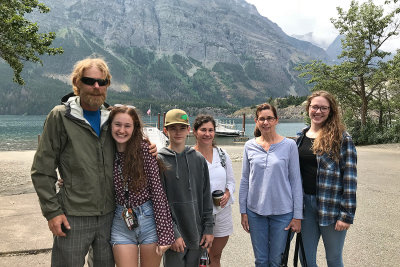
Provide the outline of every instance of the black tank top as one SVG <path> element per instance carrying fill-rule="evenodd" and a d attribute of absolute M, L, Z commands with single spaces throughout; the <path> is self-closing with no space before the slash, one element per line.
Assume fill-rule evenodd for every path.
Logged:
<path fill-rule="evenodd" d="M 317 161 L 316 156 L 313 152 L 311 148 L 314 141 L 314 139 L 309 138 L 305 135 L 299 147 L 299 153 L 300 169 L 302 177 L 303 188 L 305 194 L 316 195 L 316 190 L 317 182 L 316 184 L 317 172 Z"/>

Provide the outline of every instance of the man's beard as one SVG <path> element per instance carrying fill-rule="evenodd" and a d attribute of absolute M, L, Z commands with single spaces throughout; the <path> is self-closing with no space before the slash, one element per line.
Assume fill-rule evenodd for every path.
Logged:
<path fill-rule="evenodd" d="M 86 104 L 92 107 L 96 107 L 100 108 L 100 107 L 105 101 L 106 97 L 106 93 L 97 95 L 93 95 L 85 93 L 81 91 L 80 95 L 81 101 L 82 101 Z"/>

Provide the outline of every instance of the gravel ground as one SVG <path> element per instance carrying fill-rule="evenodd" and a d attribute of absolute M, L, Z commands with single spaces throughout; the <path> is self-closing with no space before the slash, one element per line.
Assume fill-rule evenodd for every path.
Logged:
<path fill-rule="evenodd" d="M 0 196 L 12 195 L 19 194 L 30 193 L 35 192 L 33 188 L 32 182 L 30 176 L 30 171 L 35 151 L 2 151 L 0 154 Z"/>
<path fill-rule="evenodd" d="M 400 197 L 400 144 L 389 144 L 357 147 L 358 155 L 358 171 L 357 210 L 354 224 L 348 232 L 344 250 L 344 260 L 345 266 L 397 266 L 400 261 L 400 232 L 396 230 L 400 228 L 400 211 L 397 204 Z M 222 266 L 254 266 L 254 258 L 249 235 L 242 230 L 240 223 L 240 217 L 238 203 L 238 192 L 241 170 L 242 146 L 223 146 L 228 152 L 232 159 L 237 187 L 235 194 L 236 201 L 233 207 L 234 231 L 223 253 Z M 35 151 L 22 151 L 20 152 L 0 152 L 0 195 L 2 199 L 10 198 L 14 195 L 34 192 L 32 186 L 29 173 L 33 157 Z M 42 253 L 37 255 L 13 256 L 0 256 L 0 266 L 49 266 L 50 253 Z M 318 255 L 318 263 L 320 267 L 326 266 L 323 244 L 320 244 Z M 30 243 L 29 236 L 25 242 Z M 47 247 L 52 247 L 50 242 Z"/>

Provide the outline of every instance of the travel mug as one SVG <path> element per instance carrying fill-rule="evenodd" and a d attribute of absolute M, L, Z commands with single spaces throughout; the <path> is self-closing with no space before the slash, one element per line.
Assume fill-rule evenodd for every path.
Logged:
<path fill-rule="evenodd" d="M 224 192 L 220 190 L 216 190 L 212 192 L 212 196 L 214 205 L 218 207 L 220 207 L 220 203 L 222 198 L 224 194 Z"/>

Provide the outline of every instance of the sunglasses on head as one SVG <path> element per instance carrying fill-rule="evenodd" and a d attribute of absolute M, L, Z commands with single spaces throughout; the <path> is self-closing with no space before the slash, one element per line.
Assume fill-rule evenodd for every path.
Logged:
<path fill-rule="evenodd" d="M 112 107 L 125 107 L 133 109 L 136 109 L 136 107 L 131 105 L 120 104 L 116 104 Z"/>
<path fill-rule="evenodd" d="M 81 80 L 81 82 L 87 85 L 93 85 L 97 82 L 99 86 L 103 86 L 107 85 L 109 81 L 107 80 L 109 79 L 96 79 L 88 77 L 83 77 L 79 80 Z"/>

